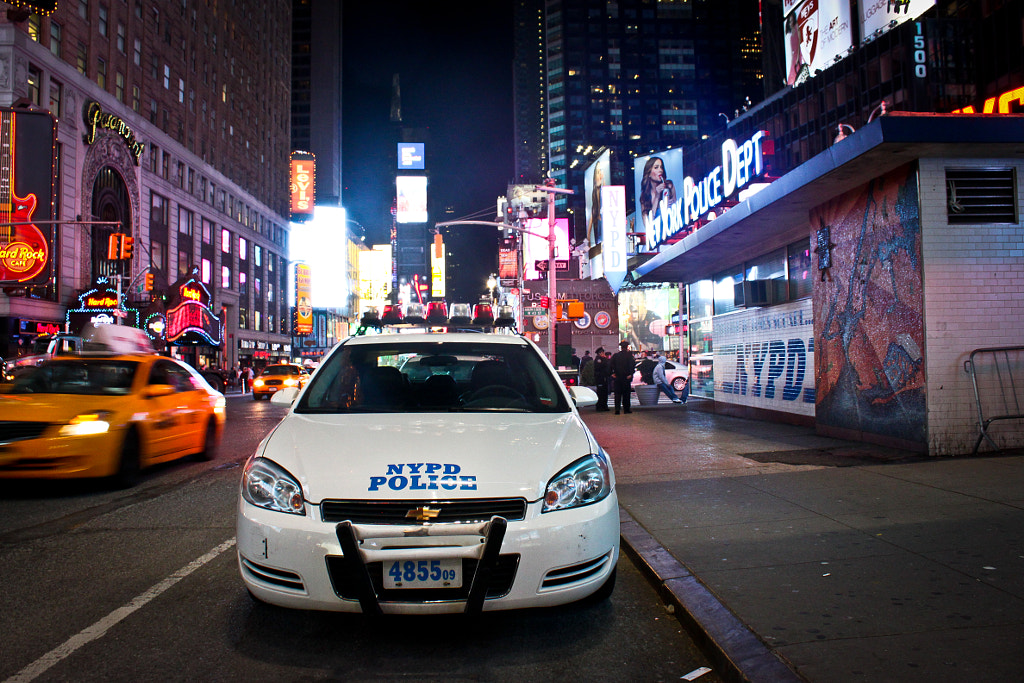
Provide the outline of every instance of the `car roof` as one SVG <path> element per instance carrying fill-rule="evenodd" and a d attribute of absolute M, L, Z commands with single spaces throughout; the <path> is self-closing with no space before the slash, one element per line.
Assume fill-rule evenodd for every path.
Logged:
<path fill-rule="evenodd" d="M 525 339 L 515 334 L 470 331 L 466 332 L 433 332 L 425 333 L 421 332 L 394 334 L 367 335 L 351 337 L 343 343 L 348 344 L 394 345 L 432 343 L 442 344 L 446 343 L 463 342 L 516 346 L 525 346 L 529 345 Z"/>

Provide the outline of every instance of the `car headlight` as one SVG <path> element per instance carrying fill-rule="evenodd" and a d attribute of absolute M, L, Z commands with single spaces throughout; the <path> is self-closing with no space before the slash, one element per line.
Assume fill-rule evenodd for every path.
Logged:
<path fill-rule="evenodd" d="M 300 515 L 306 515 L 301 487 L 295 478 L 274 462 L 263 458 L 252 458 L 247 464 L 242 477 L 241 492 L 244 499 L 255 506 L 271 510 Z"/>
<path fill-rule="evenodd" d="M 546 489 L 542 513 L 593 504 L 607 497 L 611 491 L 611 471 L 607 460 L 603 453 L 585 456 L 564 469 L 549 481 Z"/>
<path fill-rule="evenodd" d="M 109 431 L 110 425 L 109 420 L 112 414 L 111 412 L 99 410 L 86 413 L 80 414 L 71 419 L 67 424 L 62 426 L 59 431 L 59 436 L 81 436 L 101 434 Z"/>
<path fill-rule="evenodd" d="M 291 387 L 298 386 L 299 383 L 297 379 L 291 378 L 286 378 L 283 382 L 284 386 Z"/>
<path fill-rule="evenodd" d="M 256 379 L 255 381 L 254 379 L 253 386 L 256 387 L 262 387 L 264 384 L 264 380 L 260 379 Z"/>

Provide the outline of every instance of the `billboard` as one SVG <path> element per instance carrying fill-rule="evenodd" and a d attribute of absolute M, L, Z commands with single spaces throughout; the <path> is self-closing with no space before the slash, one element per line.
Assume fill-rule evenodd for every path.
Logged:
<path fill-rule="evenodd" d="M 638 157 L 634 160 L 634 195 L 636 199 L 636 231 L 648 232 L 655 225 L 667 219 L 668 212 L 675 206 L 681 197 L 681 183 L 684 176 L 683 167 L 683 152 L 681 148 L 667 150 L 653 155 Z"/>
<path fill-rule="evenodd" d="M 876 31 L 880 34 L 904 22 L 918 17 L 936 4 L 934 0 L 860 0 L 860 9 L 861 35 L 864 40 L 874 37 Z"/>
<path fill-rule="evenodd" d="M 498 276 L 503 279 L 518 278 L 518 247 L 515 238 L 504 238 L 499 247 L 499 267 Z"/>
<path fill-rule="evenodd" d="M 431 259 L 431 298 L 436 299 L 442 299 L 446 296 L 445 279 L 446 260 L 443 239 L 440 234 L 435 234 L 434 241 L 430 251 Z"/>
<path fill-rule="evenodd" d="M 536 261 L 547 261 L 549 257 L 548 235 L 549 229 L 548 220 L 544 218 L 530 218 L 525 221 L 525 229 L 531 233 L 523 233 L 524 271 L 524 280 L 547 278 L 546 274 L 539 271 L 536 267 Z M 568 218 L 556 218 L 555 229 L 555 260 L 568 260 L 570 256 L 568 233 L 569 229 Z"/>
<path fill-rule="evenodd" d="M 617 293 L 627 273 L 627 230 L 625 186 L 603 186 L 601 190 L 601 207 L 603 216 L 604 236 L 602 252 L 592 264 L 598 268 L 607 280 L 612 290 Z"/>
<path fill-rule="evenodd" d="M 5 109 L 0 111 L 0 283 L 7 285 L 23 285 L 44 284 L 51 279 L 53 272 L 51 247 L 54 230 L 50 224 L 35 225 L 33 221 L 47 222 L 53 219 L 53 200 L 56 121 L 48 112 L 28 112 Z"/>
<path fill-rule="evenodd" d="M 401 142 L 397 144 L 398 170 L 423 170 L 425 167 L 424 143 L 407 143 Z"/>
<path fill-rule="evenodd" d="M 805 0 L 798 2 L 787 0 L 784 4 L 784 34 L 786 41 L 786 83 L 791 86 L 804 82 L 818 71 L 826 69 L 848 53 L 853 46 L 853 35 L 849 0 Z"/>
<path fill-rule="evenodd" d="M 610 150 L 604 150 L 584 172 L 585 199 L 587 228 L 587 241 L 591 258 L 600 253 L 599 247 L 602 241 L 601 189 L 605 183 L 610 181 Z"/>
<path fill-rule="evenodd" d="M 386 301 L 391 288 L 392 280 L 392 253 L 390 244 L 376 245 L 370 250 L 362 250 L 358 252 L 358 266 L 359 280 L 358 291 L 360 302 L 360 313 L 370 308 L 375 308 L 379 311 Z"/>
<path fill-rule="evenodd" d="M 299 336 L 306 336 L 312 334 L 313 328 L 313 312 L 311 302 L 311 270 L 308 265 L 299 263 L 295 265 L 296 312 L 295 317 L 295 334 Z"/>
<path fill-rule="evenodd" d="M 427 177 L 420 175 L 415 176 L 396 176 L 397 208 L 396 219 L 397 223 L 424 223 L 428 222 L 427 203 Z"/>
<path fill-rule="evenodd" d="M 355 264 L 350 259 L 350 234 L 346 227 L 348 223 L 347 211 L 342 207 L 319 206 L 315 210 L 312 220 L 299 224 L 292 223 L 289 239 L 289 261 L 307 263 L 311 273 L 311 289 L 317 292 L 317 307 L 348 310 L 352 303 L 352 296 L 357 285 L 354 274 Z"/>
<path fill-rule="evenodd" d="M 308 152 L 295 151 L 290 154 L 290 213 L 292 221 L 305 221 L 313 217 L 315 200 L 315 158 L 313 154 Z"/>

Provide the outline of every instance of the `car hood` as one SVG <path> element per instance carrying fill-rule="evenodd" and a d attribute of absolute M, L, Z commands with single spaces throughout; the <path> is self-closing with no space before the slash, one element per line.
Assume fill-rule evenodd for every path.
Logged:
<path fill-rule="evenodd" d="M 65 422 L 75 416 L 97 410 L 120 411 L 124 405 L 126 396 L 108 396 L 69 394 L 0 394 L 0 420 L 19 422 Z"/>
<path fill-rule="evenodd" d="M 258 452 L 277 463 L 298 479 L 309 502 L 316 504 L 325 499 L 426 499 L 524 497 L 532 501 L 542 497 L 548 480 L 564 467 L 598 448 L 584 424 L 574 413 L 547 414 L 481 413 L 432 415 L 408 414 L 312 415 L 292 413 L 266 439 Z"/>

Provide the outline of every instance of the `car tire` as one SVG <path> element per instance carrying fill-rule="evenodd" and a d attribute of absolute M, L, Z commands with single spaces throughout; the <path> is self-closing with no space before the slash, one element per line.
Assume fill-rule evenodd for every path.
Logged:
<path fill-rule="evenodd" d="M 211 417 L 206 427 L 202 450 L 195 454 L 195 459 L 199 461 L 209 461 L 215 459 L 218 449 L 217 429 L 216 420 Z"/>
<path fill-rule="evenodd" d="M 594 603 L 604 602 L 610 598 L 614 590 L 617 578 L 617 567 L 614 567 L 602 586 L 587 598 L 588 601 Z"/>
<path fill-rule="evenodd" d="M 686 384 L 685 378 L 681 377 L 677 377 L 673 379 L 672 386 L 677 393 L 682 392 Z"/>
<path fill-rule="evenodd" d="M 121 452 L 117 470 L 111 478 L 112 486 L 118 489 L 124 489 L 133 487 L 139 482 L 141 471 L 141 451 L 139 435 L 135 429 L 129 429 L 126 433 Z"/>

